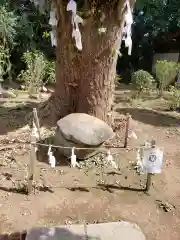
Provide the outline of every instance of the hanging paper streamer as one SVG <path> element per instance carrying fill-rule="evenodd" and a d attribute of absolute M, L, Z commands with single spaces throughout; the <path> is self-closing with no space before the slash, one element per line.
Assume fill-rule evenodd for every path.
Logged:
<path fill-rule="evenodd" d="M 52 46 L 57 46 L 57 33 L 56 31 L 57 21 L 55 9 L 52 7 L 51 6 L 50 16 L 49 23 L 52 27 L 52 31 L 50 32 L 51 38 L 51 42 Z"/>
<path fill-rule="evenodd" d="M 82 39 L 78 24 L 81 23 L 81 24 L 83 23 L 83 19 L 79 16 L 77 14 L 77 5 L 75 1 L 74 0 L 70 0 L 68 4 L 67 5 L 67 11 L 71 11 L 72 13 L 72 17 L 71 21 L 73 29 L 72 32 L 72 36 L 75 40 L 76 45 L 77 49 L 81 51 L 82 49 Z"/>
<path fill-rule="evenodd" d="M 57 26 L 57 22 L 55 10 L 54 12 L 53 8 L 50 12 L 49 26 L 50 25 L 54 27 Z"/>
<path fill-rule="evenodd" d="M 54 156 L 53 155 L 52 151 L 51 150 L 51 146 L 49 146 L 48 152 L 48 156 L 49 160 L 48 158 L 50 166 L 53 168 L 55 168 L 56 164 L 56 160 Z"/>
<path fill-rule="evenodd" d="M 114 160 L 113 161 L 113 157 L 110 150 L 108 151 L 107 162 L 112 165 L 113 168 L 118 169 L 118 167 Z"/>
<path fill-rule="evenodd" d="M 139 168 L 143 171 L 142 157 L 142 153 L 141 149 L 137 149 L 136 160 L 137 162 L 136 163 L 138 168 Z"/>
<path fill-rule="evenodd" d="M 124 32 L 124 36 L 122 40 L 126 41 L 125 42 L 125 47 L 129 48 L 128 49 L 128 55 L 131 55 L 132 47 L 132 41 L 131 34 L 132 36 L 131 29 L 133 23 L 133 19 L 132 12 L 130 7 L 129 0 L 126 0 L 127 11 L 125 15 L 125 23 Z"/>
<path fill-rule="evenodd" d="M 131 132 L 130 130 L 128 136 L 129 138 L 138 139 L 137 135 L 136 134 L 132 129 Z"/>
<path fill-rule="evenodd" d="M 79 165 L 76 160 L 77 160 L 77 158 L 75 154 L 75 148 L 72 148 L 71 159 L 71 167 L 75 168 L 76 166 L 79 167 Z"/>
<path fill-rule="evenodd" d="M 54 29 L 52 29 L 51 33 L 50 31 L 51 37 L 51 42 L 52 46 L 57 46 L 57 41 L 56 30 Z"/>

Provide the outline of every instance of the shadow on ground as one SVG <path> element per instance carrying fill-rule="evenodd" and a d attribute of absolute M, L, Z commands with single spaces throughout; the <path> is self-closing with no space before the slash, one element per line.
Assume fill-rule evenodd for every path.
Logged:
<path fill-rule="evenodd" d="M 35 195 L 36 191 L 43 192 L 47 192 L 55 194 L 54 193 L 55 189 L 59 188 L 60 189 L 66 189 L 72 192 L 89 192 L 93 189 L 96 189 L 109 192 L 110 193 L 114 193 L 114 191 L 113 190 L 137 192 L 145 192 L 145 188 L 141 188 L 129 187 L 119 185 L 107 184 L 100 184 L 100 183 L 94 186 L 57 186 L 53 187 L 45 186 L 36 186 L 34 189 L 34 193 Z M 0 189 L 1 191 L 13 193 L 23 195 L 28 195 L 27 188 L 25 187 L 22 188 L 14 187 L 9 188 L 0 186 Z"/>
<path fill-rule="evenodd" d="M 132 118 L 137 121 L 147 124 L 155 126 L 166 127 L 178 126 L 180 122 L 180 119 L 176 118 L 177 117 L 170 116 L 167 114 L 160 113 L 152 110 L 147 109 L 135 108 L 118 108 L 115 110 L 121 114 L 127 114 L 127 113 L 131 114 Z"/>
<path fill-rule="evenodd" d="M 0 127 L 1 125 L 0 131 L 0 135 L 3 135 L 8 133 L 9 132 L 14 131 L 25 126 L 28 123 L 27 118 L 28 114 L 30 114 L 33 110 L 33 108 L 37 108 L 38 104 L 39 103 L 32 102 L 20 103 L 16 106 L 13 107 L 3 106 L 3 103 L 6 103 L 6 101 L 2 102 L 1 100 L 0 105 Z"/>

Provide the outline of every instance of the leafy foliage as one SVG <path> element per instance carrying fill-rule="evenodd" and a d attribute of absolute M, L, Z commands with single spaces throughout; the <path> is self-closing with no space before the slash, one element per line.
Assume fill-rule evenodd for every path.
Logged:
<path fill-rule="evenodd" d="M 163 90 L 169 86 L 175 78 L 180 68 L 180 66 L 179 64 L 175 62 L 169 61 L 163 60 L 165 61 L 157 61 L 155 68 L 156 70 L 156 76 L 158 80 L 159 84 L 160 95 L 161 93 L 162 95 Z"/>
<path fill-rule="evenodd" d="M 175 86 L 171 86 L 170 91 L 172 95 L 172 100 L 171 98 L 170 106 L 169 106 L 171 110 L 175 110 L 180 109 L 180 90 L 179 88 Z"/>
<path fill-rule="evenodd" d="M 151 74 L 146 71 L 142 70 L 139 70 L 135 72 L 132 75 L 131 82 L 135 87 L 137 90 L 138 95 L 143 91 L 147 89 L 148 89 L 152 88 L 155 81 Z"/>
<path fill-rule="evenodd" d="M 44 56 L 45 55 L 40 52 L 37 51 L 31 52 L 28 51 L 23 54 L 23 61 L 25 62 L 26 66 L 26 70 L 22 70 L 19 75 L 18 77 L 19 81 L 23 81 L 24 82 L 29 94 L 30 95 L 38 93 L 40 88 L 43 84 L 43 80 L 45 75 L 46 61 Z"/>
<path fill-rule="evenodd" d="M 6 6 L 0 6 L 0 40 L 1 44 L 7 45 L 8 44 L 12 44 L 13 46 L 13 42 L 16 35 L 16 31 L 17 21 L 18 20 L 17 16 L 15 16 L 14 12 L 8 10 Z"/>
<path fill-rule="evenodd" d="M 49 84 L 54 84 L 55 82 L 55 62 L 53 61 L 46 61 L 45 74 L 45 82 Z"/>
<path fill-rule="evenodd" d="M 11 52 L 15 44 L 14 43 L 14 39 L 16 35 L 16 32 L 17 18 L 14 13 L 14 12 L 8 10 L 6 5 L 0 5 L 0 81 L 3 82 L 7 74 L 9 78 L 10 81 L 11 77 L 11 62 L 10 60 Z"/>
<path fill-rule="evenodd" d="M 9 70 L 10 65 L 9 60 L 10 55 L 9 51 L 10 50 L 3 45 L 0 45 L 0 82 L 3 82 L 4 81 L 4 77 L 5 75 Z"/>

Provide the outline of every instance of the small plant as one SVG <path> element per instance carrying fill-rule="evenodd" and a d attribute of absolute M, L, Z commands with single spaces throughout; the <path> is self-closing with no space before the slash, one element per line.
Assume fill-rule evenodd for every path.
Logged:
<path fill-rule="evenodd" d="M 18 19 L 13 12 L 8 10 L 7 7 L 7 5 L 2 3 L 2 5 L 0 5 L 0 82 L 4 81 L 4 77 L 7 77 L 7 75 L 10 81 L 12 79 L 11 75 L 12 69 L 11 70 L 10 54 L 15 44 L 14 41 L 14 39 L 16 35 L 16 31 L 17 21 Z"/>
<path fill-rule="evenodd" d="M 170 88 L 170 92 L 172 97 L 170 104 L 170 110 L 175 110 L 180 109 L 180 90 L 179 88 L 175 86 L 171 86 Z"/>
<path fill-rule="evenodd" d="M 137 91 L 136 97 L 139 97 L 141 93 L 142 92 L 148 89 L 152 89 L 154 85 L 155 81 L 152 75 L 146 71 L 142 70 L 139 70 L 133 73 L 131 78 L 131 82 L 135 87 Z"/>
<path fill-rule="evenodd" d="M 163 92 L 172 82 L 175 78 L 177 74 L 180 69 L 180 65 L 178 63 L 170 61 L 162 60 L 164 61 L 157 61 L 155 68 L 156 70 L 156 75 L 159 85 L 159 93 L 161 97 L 163 93 Z"/>
<path fill-rule="evenodd" d="M 43 82 L 45 74 L 46 62 L 46 60 L 42 52 L 36 51 L 32 52 L 28 51 L 23 54 L 23 61 L 25 62 L 26 66 L 26 70 L 22 70 L 19 75 L 18 78 L 19 81 L 23 81 L 24 82 L 30 96 L 39 93 L 40 88 L 43 86 Z"/>
<path fill-rule="evenodd" d="M 45 83 L 52 84 L 56 83 L 55 82 L 55 62 L 53 61 L 46 61 L 45 74 Z"/>

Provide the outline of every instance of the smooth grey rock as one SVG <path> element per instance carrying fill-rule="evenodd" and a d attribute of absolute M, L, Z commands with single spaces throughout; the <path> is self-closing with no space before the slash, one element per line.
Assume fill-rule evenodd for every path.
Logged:
<path fill-rule="evenodd" d="M 135 224 L 134 224 L 127 222 L 113 222 L 111 223 L 93 224 L 87 225 L 86 230 L 85 229 L 84 225 L 72 225 L 68 226 L 66 225 L 58 227 L 44 228 L 34 228 L 27 232 L 26 240 L 81 240 L 85 239 L 94 240 L 144 240 L 146 239 L 140 228 Z"/>
<path fill-rule="evenodd" d="M 97 118 L 87 114 L 81 113 L 74 113 L 68 115 L 57 122 L 57 127 L 59 130 L 67 140 L 78 144 L 83 144 L 91 146 L 96 146 L 106 141 L 114 136 L 114 133 L 111 127 L 103 121 Z"/>

